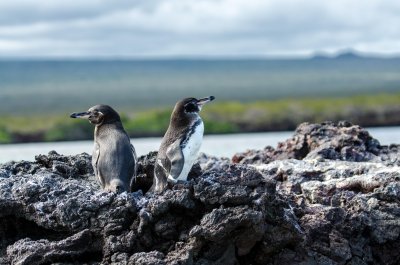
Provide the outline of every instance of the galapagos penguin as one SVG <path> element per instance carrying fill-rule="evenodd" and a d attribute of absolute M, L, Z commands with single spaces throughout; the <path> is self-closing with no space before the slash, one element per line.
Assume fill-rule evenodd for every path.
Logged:
<path fill-rule="evenodd" d="M 153 187 L 149 190 L 158 193 L 166 189 L 168 182 L 175 183 L 180 180 L 185 181 L 194 163 L 198 156 L 198 153 L 202 143 L 204 130 L 204 125 L 199 113 L 202 109 L 203 105 L 215 99 L 215 97 L 212 96 L 201 99 L 191 98 L 186 98 L 177 102 L 171 115 L 170 123 L 161 143 L 156 160 L 154 174 Z"/>
<path fill-rule="evenodd" d="M 89 122 L 95 125 L 94 136 L 94 148 L 92 156 L 92 165 L 96 176 L 100 182 L 103 189 L 119 193 L 125 191 L 130 191 L 130 188 L 136 176 L 137 158 L 134 147 L 131 145 L 129 136 L 124 129 L 119 115 L 114 109 L 107 105 L 97 105 L 92 107 L 87 112 L 73 113 L 69 116 L 72 118 L 80 118 L 89 120 Z"/>

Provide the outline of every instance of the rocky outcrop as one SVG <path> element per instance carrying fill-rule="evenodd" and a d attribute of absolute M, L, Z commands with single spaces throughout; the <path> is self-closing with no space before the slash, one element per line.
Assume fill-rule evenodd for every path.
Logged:
<path fill-rule="evenodd" d="M 135 192 L 118 194 L 102 191 L 93 176 L 89 154 L 67 157 L 53 153 L 37 156 L 35 162 L 12 162 L 0 166 L 0 264 L 67 264 L 76 263 L 99 264 L 342 264 L 400 264 L 400 230 L 400 168 L 398 164 L 397 146 L 383 147 L 362 128 L 345 123 L 301 124 L 293 137 L 277 147 L 235 155 L 233 161 L 202 155 L 190 175 L 190 181 L 173 186 L 160 195 L 143 193 L 151 184 L 155 153 L 140 157 L 139 168 L 140 181 L 136 183 Z"/>
<path fill-rule="evenodd" d="M 278 144 L 277 148 L 268 146 L 261 150 L 249 150 L 243 153 L 236 154 L 232 160 L 235 163 L 248 164 L 264 164 L 275 160 L 294 159 L 302 160 L 303 159 L 320 159 L 339 160 L 359 162 L 368 161 L 381 162 L 388 165 L 396 164 L 400 165 L 399 153 L 400 149 L 398 145 L 385 146 L 381 146 L 378 141 L 371 136 L 367 130 L 357 125 L 352 125 L 351 123 L 343 121 L 336 124 L 331 122 L 327 122 L 319 124 L 314 124 L 304 123 L 299 125 L 292 138 Z"/>

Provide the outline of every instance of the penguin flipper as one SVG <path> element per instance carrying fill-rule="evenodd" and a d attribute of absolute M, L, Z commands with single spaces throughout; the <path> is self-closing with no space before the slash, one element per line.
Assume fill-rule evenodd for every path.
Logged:
<path fill-rule="evenodd" d="M 131 175 L 130 186 L 131 192 L 133 188 L 136 181 L 137 171 L 138 166 L 137 161 L 137 155 L 134 146 L 131 144 L 130 146 L 132 154 L 133 154 L 133 161 L 134 165 L 132 166 L 134 167 L 132 177 Z"/>
<path fill-rule="evenodd" d="M 166 152 L 167 157 L 170 162 L 170 171 L 168 176 L 168 180 L 169 179 L 175 182 L 179 179 L 178 178 L 182 171 L 184 164 L 185 161 L 182 150 L 180 145 L 181 141 L 182 140 L 178 139 L 173 144 L 169 146 Z"/>
<path fill-rule="evenodd" d="M 137 155 L 134 147 L 131 143 L 130 147 L 131 145 L 131 150 L 133 155 L 134 163 L 134 167 L 133 178 L 135 178 L 137 174 L 137 167 L 138 169 L 137 160 Z"/>
<path fill-rule="evenodd" d="M 160 193 L 166 189 L 168 184 L 167 179 L 168 173 L 160 159 L 157 159 L 154 169 L 154 174 L 153 183 L 149 191 L 151 192 Z"/>
<path fill-rule="evenodd" d="M 98 163 L 100 155 L 100 147 L 98 143 L 95 143 L 94 149 L 92 155 L 92 165 L 95 175 L 99 180 L 102 187 L 104 188 L 104 181 L 101 176 L 99 172 L 98 165 Z"/>

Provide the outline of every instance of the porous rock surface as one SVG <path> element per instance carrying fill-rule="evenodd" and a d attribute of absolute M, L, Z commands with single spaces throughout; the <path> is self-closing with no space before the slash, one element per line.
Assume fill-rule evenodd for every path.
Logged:
<path fill-rule="evenodd" d="M 94 178 L 89 155 L 63 156 L 54 152 L 37 156 L 34 162 L 10 162 L 0 166 L 0 264 L 215 264 L 400 264 L 400 171 L 397 146 L 383 147 L 362 128 L 344 123 L 301 124 L 292 138 L 277 147 L 237 154 L 232 160 L 201 155 L 198 164 L 191 173 L 190 181 L 177 184 L 159 195 L 139 191 L 117 194 L 102 191 Z M 140 158 L 140 176 L 145 190 L 150 184 L 155 152 Z"/>
<path fill-rule="evenodd" d="M 318 124 L 301 123 L 297 128 L 292 138 L 278 144 L 277 148 L 268 146 L 261 150 L 249 150 L 243 153 L 236 154 L 232 160 L 235 163 L 248 164 L 264 164 L 276 160 L 295 159 L 299 160 L 306 159 L 312 159 L 323 160 L 323 159 L 361 162 L 366 161 L 381 162 L 387 165 L 400 165 L 400 160 L 398 155 L 400 151 L 398 145 L 385 146 L 381 146 L 378 140 L 374 139 L 367 130 L 357 125 L 354 125 L 345 121 L 337 123 L 329 122 Z"/>

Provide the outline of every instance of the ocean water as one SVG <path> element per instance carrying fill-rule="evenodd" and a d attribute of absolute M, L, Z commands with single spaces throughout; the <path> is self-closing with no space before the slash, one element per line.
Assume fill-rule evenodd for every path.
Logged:
<path fill-rule="evenodd" d="M 169 106 L 181 98 L 189 96 L 199 97 L 213 95 L 220 101 L 236 100 L 247 101 L 282 98 L 340 96 L 372 92 L 387 92 L 400 91 L 400 59 L 370 59 L 357 58 L 326 59 L 270 60 L 99 60 L 85 61 L 81 60 L 59 61 L 0 61 L 0 114 L 53 113 L 65 113 L 100 103 L 106 103 L 122 110 L 137 110 L 152 107 Z"/>
<path fill-rule="evenodd" d="M 201 148 L 201 152 L 220 157 L 231 157 L 238 152 L 243 152 L 249 149 L 261 149 L 268 145 L 275 147 L 280 142 L 289 138 L 294 132 L 270 132 L 266 133 L 235 134 L 227 135 L 206 135 Z M 33 161 L 36 154 L 47 154 L 49 151 L 54 150 L 61 154 L 68 155 L 73 155 L 85 152 L 91 154 L 93 143 L 92 141 L 78 141 L 74 142 L 35 143 L 23 144 L 18 144 L 0 145 L 0 164 L 12 160 L 17 161 L 22 160 Z M 383 127 L 381 128 L 369 128 L 368 130 L 373 137 L 379 140 L 382 145 L 396 144 L 400 144 L 400 127 Z M 136 149 L 138 155 L 144 155 L 151 151 L 158 150 L 162 138 L 136 138 L 131 140 Z"/>

